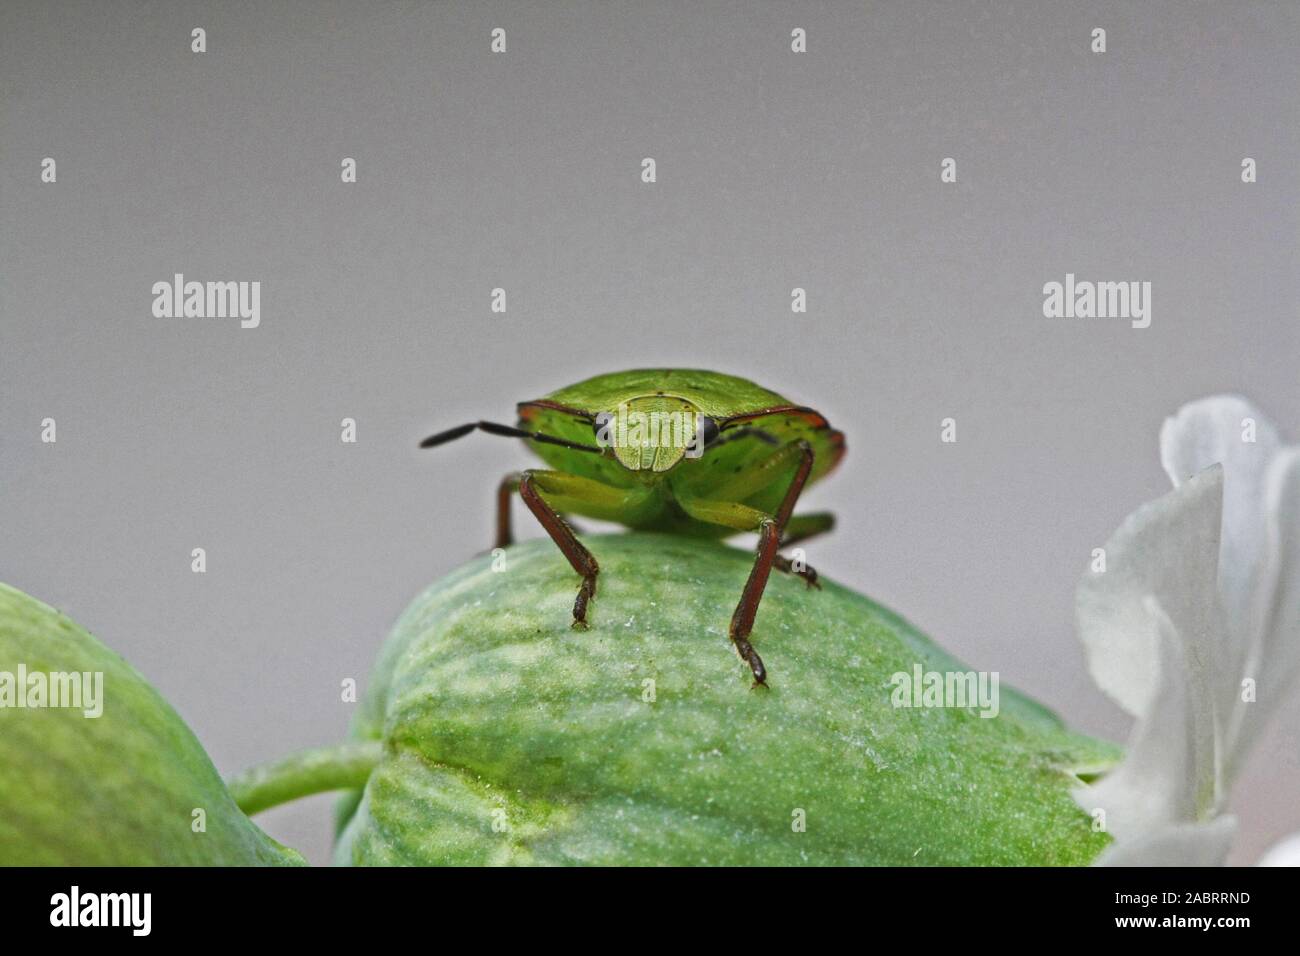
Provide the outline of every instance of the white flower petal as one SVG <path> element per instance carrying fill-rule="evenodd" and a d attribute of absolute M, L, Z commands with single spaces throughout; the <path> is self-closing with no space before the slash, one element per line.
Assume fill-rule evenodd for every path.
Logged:
<path fill-rule="evenodd" d="M 1223 470 L 1216 465 L 1130 515 L 1106 544 L 1106 571 L 1086 573 L 1076 592 L 1077 627 L 1087 655 L 1090 671 L 1099 687 L 1133 715 L 1141 717 L 1149 711 L 1159 678 L 1157 621 L 1150 613 L 1147 599 L 1153 597 L 1166 614 L 1184 646 L 1209 659 L 1209 673 L 1221 674 L 1219 653 L 1227 646 L 1216 590 L 1223 482 Z"/>
<path fill-rule="evenodd" d="M 1212 675 L 1207 665 L 1205 647 L 1186 640 L 1154 598 L 1145 599 L 1144 612 L 1154 624 L 1157 636 L 1159 674 L 1156 694 L 1134 727 L 1124 761 L 1096 784 L 1074 792 L 1078 804 L 1091 815 L 1103 809 L 1106 829 L 1121 846 L 1138 842 L 1169 825 L 1204 820 L 1214 809 L 1218 792 L 1216 773 L 1216 717 L 1211 690 Z"/>
<path fill-rule="evenodd" d="M 1240 665 L 1263 625 L 1260 603 L 1272 589 L 1272 581 L 1261 580 L 1266 548 L 1267 513 L 1262 505 L 1270 462 L 1282 446 L 1275 426 L 1257 408 L 1240 396 L 1220 394 L 1187 404 L 1163 424 L 1160 439 L 1162 464 L 1176 487 L 1217 462 L 1225 471 L 1220 572 L 1221 600 L 1236 642 L 1236 665 Z M 1246 441 L 1245 424 L 1253 421 L 1253 441 Z"/>
<path fill-rule="evenodd" d="M 1258 862 L 1257 866 L 1300 866 L 1300 833 L 1296 833 L 1285 838 L 1272 846 Z"/>
<path fill-rule="evenodd" d="M 1233 770 L 1242 762 L 1278 704 L 1290 691 L 1300 673 L 1300 446 L 1281 449 L 1270 464 L 1258 510 L 1267 517 L 1260 570 L 1261 602 L 1258 613 L 1263 622 L 1257 637 L 1248 647 L 1238 677 L 1255 680 L 1256 701 L 1242 702 L 1240 682 L 1233 690 L 1234 719 L 1226 739 L 1228 763 Z"/>
<path fill-rule="evenodd" d="M 1224 861 L 1236 823 L 1219 817 L 1233 773 L 1274 708 L 1300 673 L 1300 448 L 1283 448 L 1273 424 L 1248 402 L 1238 396 L 1217 396 L 1187 405 L 1163 424 L 1160 456 L 1176 492 L 1136 511 L 1107 543 L 1107 572 L 1085 576 L 1076 595 L 1078 622 L 1092 674 L 1101 688 L 1137 717 L 1126 760 L 1094 786 L 1076 791 L 1077 801 L 1087 810 L 1105 809 L 1107 827 L 1116 840 L 1097 862 L 1112 865 L 1211 865 Z M 1300 834 L 1265 858 L 1300 857 Z M 1243 677 L 1255 682 L 1255 701 L 1243 701 Z"/>
<path fill-rule="evenodd" d="M 1267 664 L 1270 685 L 1279 689 L 1289 686 L 1300 669 L 1300 447 L 1289 447 L 1276 457 L 1270 470 L 1266 493 L 1266 507 L 1271 520 L 1270 551 L 1276 563 L 1273 599 L 1268 610 L 1266 633 L 1268 637 L 1263 659 Z"/>
<path fill-rule="evenodd" d="M 1223 865 L 1236 829 L 1235 817 L 1224 816 L 1202 824 L 1178 824 L 1160 828 L 1132 842 L 1111 844 L 1099 857 L 1093 865 L 1104 866 L 1157 866 L 1202 867 Z"/>

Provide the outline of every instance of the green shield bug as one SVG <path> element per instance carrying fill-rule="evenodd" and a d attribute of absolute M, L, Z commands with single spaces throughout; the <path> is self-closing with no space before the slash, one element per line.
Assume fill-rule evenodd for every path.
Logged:
<path fill-rule="evenodd" d="M 832 514 L 792 515 L 801 490 L 833 470 L 845 452 L 844 436 L 813 409 L 797 405 L 744 379 L 704 370 L 652 369 L 603 374 L 517 406 L 518 422 L 513 426 L 478 420 L 425 438 L 420 447 L 434 447 L 477 431 L 525 439 L 549 467 L 507 475 L 497 490 L 497 548 L 512 543 L 510 503 L 516 491 L 582 579 L 573 609 L 573 626 L 584 627 L 599 573 L 598 563 L 562 516 L 575 515 L 619 523 L 631 528 L 718 538 L 751 531 L 759 535 L 755 561 L 730 623 L 729 635 L 740 656 L 751 668 L 756 686 L 766 683 L 766 668 L 749 641 L 755 616 L 772 568 L 801 575 L 809 586 L 817 586 L 817 573 L 778 554 L 779 548 L 832 529 Z"/>

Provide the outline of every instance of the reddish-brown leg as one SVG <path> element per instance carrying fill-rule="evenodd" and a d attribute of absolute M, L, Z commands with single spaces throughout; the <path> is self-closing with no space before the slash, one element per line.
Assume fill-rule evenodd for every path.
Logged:
<path fill-rule="evenodd" d="M 789 521 L 795 505 L 814 463 L 814 456 L 810 446 L 802 442 L 800 463 L 773 520 L 765 518 L 759 529 L 760 540 L 758 544 L 755 562 L 731 622 L 730 635 L 738 650 L 751 666 L 756 686 L 765 684 L 766 672 L 760 657 L 753 649 L 748 639 L 752 629 L 755 616 L 776 557 L 782 531 Z"/>
<path fill-rule="evenodd" d="M 573 626 L 583 628 L 587 627 L 586 616 L 588 604 L 595 594 L 599 567 L 592 553 L 581 544 L 565 521 L 541 496 L 535 486 L 534 476 L 526 472 L 520 478 L 518 487 L 520 496 L 577 573 L 582 576 L 582 582 L 573 607 Z"/>
<path fill-rule="evenodd" d="M 834 527 L 834 516 L 827 512 L 793 516 L 784 529 L 780 545 L 783 549 L 829 531 Z M 802 568 L 796 568 L 790 559 L 778 554 L 774 560 L 774 566 L 779 570 L 802 577 L 808 587 L 820 589 L 820 585 L 817 572 L 812 566 L 805 563 Z"/>
<path fill-rule="evenodd" d="M 814 464 L 814 455 L 810 445 L 805 441 L 798 441 L 798 445 L 801 453 L 799 465 L 788 489 L 776 514 L 778 538 L 785 533 L 786 526 L 789 522 L 798 498 Z"/>
<path fill-rule="evenodd" d="M 821 589 L 818 573 L 815 568 L 805 563 L 797 569 L 791 560 L 783 555 L 777 554 L 774 559 L 773 564 L 777 570 L 803 578 L 807 587 Z"/>
<path fill-rule="evenodd" d="M 773 455 L 784 458 L 798 456 L 798 466 L 775 514 L 765 514 L 739 502 L 696 498 L 679 498 L 678 502 L 687 513 L 699 520 L 744 531 L 757 529 L 759 538 L 755 561 L 730 624 L 729 635 L 738 653 L 749 665 L 753 674 L 755 686 L 764 685 L 766 678 L 765 666 L 749 640 L 756 613 L 772 569 L 775 565 L 782 532 L 788 522 L 801 491 L 812 469 L 814 459 L 811 447 L 804 441 L 785 446 Z"/>
<path fill-rule="evenodd" d="M 505 548 L 510 546 L 513 542 L 511 514 L 511 506 L 513 494 L 519 486 L 521 475 L 517 473 L 510 473 L 503 478 L 498 488 L 496 510 L 496 536 L 494 548 Z"/>
<path fill-rule="evenodd" d="M 729 627 L 729 635 L 739 654 L 750 666 L 754 679 L 754 686 L 765 685 L 766 675 L 765 666 L 749 640 L 757 610 L 773 565 L 779 538 L 776 522 L 766 518 L 759 529 L 760 538 L 756 558 Z"/>

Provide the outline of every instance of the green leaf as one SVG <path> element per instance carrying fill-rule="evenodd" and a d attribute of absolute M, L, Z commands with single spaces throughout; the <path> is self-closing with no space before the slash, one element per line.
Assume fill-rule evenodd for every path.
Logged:
<path fill-rule="evenodd" d="M 301 855 L 276 843 L 240 812 L 198 741 L 176 713 L 133 668 L 67 617 L 16 589 L 0 583 L 0 865 L 208 865 L 303 864 Z M 97 674 L 102 674 L 102 715 L 86 716 L 92 702 L 82 691 L 81 708 L 34 706 L 33 688 L 52 673 L 79 674 L 85 688 L 94 688 Z M 17 682 L 21 670 L 29 686 L 20 698 Z M 207 832 L 194 832 L 200 818 Z"/>
<path fill-rule="evenodd" d="M 732 652 L 726 629 L 753 555 L 713 543 L 661 535 L 625 534 L 590 539 L 602 572 L 588 632 L 568 626 L 577 579 L 549 540 L 530 541 L 507 550 L 505 571 L 494 572 L 490 556 L 475 560 L 421 594 L 402 616 L 385 647 L 354 727 L 354 739 L 382 742 L 382 755 L 364 787 L 341 802 L 337 861 L 358 864 L 1085 864 L 1109 842 L 1070 798 L 1071 787 L 1119 757 L 1117 748 L 1068 732 L 1048 710 L 1003 685 L 998 717 L 955 708 L 895 708 L 890 679 L 895 672 L 967 670 L 897 615 L 829 581 L 822 592 L 775 572 L 757 618 L 753 641 L 767 664 L 770 687 L 751 690 L 748 669 Z"/>

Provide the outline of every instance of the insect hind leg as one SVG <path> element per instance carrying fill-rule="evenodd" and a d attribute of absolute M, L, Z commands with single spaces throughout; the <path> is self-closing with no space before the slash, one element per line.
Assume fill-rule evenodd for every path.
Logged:
<path fill-rule="evenodd" d="M 498 485 L 496 504 L 496 531 L 494 548 L 499 549 L 509 547 L 513 542 L 511 511 L 511 504 L 514 493 L 518 490 L 522 475 L 516 471 L 506 475 Z"/>
<path fill-rule="evenodd" d="M 834 514 L 819 512 L 792 516 L 786 527 L 781 540 L 781 547 L 787 547 L 807 540 L 813 537 L 831 531 L 835 523 Z M 796 562 L 782 555 L 778 554 L 774 560 L 774 567 L 781 571 L 802 577 L 809 588 L 822 588 L 815 568 L 801 560 Z"/>

